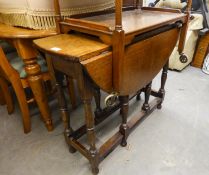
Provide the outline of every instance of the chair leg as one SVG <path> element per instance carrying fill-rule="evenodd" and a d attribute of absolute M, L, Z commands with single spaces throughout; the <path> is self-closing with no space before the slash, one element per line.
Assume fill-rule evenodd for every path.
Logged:
<path fill-rule="evenodd" d="M 1 86 L 1 83 L 0 86 L 0 105 L 5 105 L 6 103 L 3 93 Z"/>
<path fill-rule="evenodd" d="M 8 84 L 6 80 L 4 78 L 0 77 L 0 84 L 4 99 L 6 103 L 7 107 L 8 114 L 12 114 L 14 111 L 14 106 L 10 90 L 9 89 Z"/>
<path fill-rule="evenodd" d="M 31 130 L 31 122 L 29 110 L 27 101 L 24 89 L 23 90 L 22 84 L 20 80 L 21 79 L 17 79 L 10 82 L 12 82 L 12 85 L 16 94 L 20 108 L 22 114 L 22 118 L 23 122 L 24 133 L 29 133 Z"/>

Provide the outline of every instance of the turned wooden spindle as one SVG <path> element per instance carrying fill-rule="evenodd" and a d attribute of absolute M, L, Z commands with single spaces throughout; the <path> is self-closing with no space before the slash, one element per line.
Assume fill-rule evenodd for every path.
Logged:
<path fill-rule="evenodd" d="M 169 62 L 167 62 L 163 68 L 161 78 L 161 86 L 159 92 L 160 93 L 162 97 L 162 102 L 156 107 L 159 109 L 163 108 L 162 107 L 162 103 L 164 99 L 165 95 L 165 86 L 167 78 L 168 69 L 169 65 Z"/>
<path fill-rule="evenodd" d="M 121 142 L 121 146 L 125 147 L 127 144 L 127 138 L 129 134 L 129 129 L 127 123 L 128 112 L 129 106 L 129 96 L 122 96 L 120 97 L 121 105 L 121 109 L 122 123 L 120 127 L 120 132 L 123 136 L 123 138 Z"/>
<path fill-rule="evenodd" d="M 64 126 L 64 133 L 66 141 L 68 144 L 67 140 L 69 139 L 73 139 L 72 135 L 73 131 L 71 127 L 71 125 L 69 113 L 66 100 L 64 94 L 62 86 L 62 80 L 63 80 L 62 76 L 58 73 L 56 71 L 56 83 L 57 93 L 57 97 L 60 109 L 62 119 Z M 73 153 L 76 151 L 69 143 L 69 150 L 72 154 Z"/>
<path fill-rule="evenodd" d="M 168 67 L 169 63 L 167 62 L 163 68 L 162 72 L 161 81 L 161 86 L 159 92 L 163 94 L 165 93 L 165 84 L 167 79 Z"/>
<path fill-rule="evenodd" d="M 94 90 L 90 83 L 88 78 L 84 76 L 82 76 L 82 70 L 80 66 L 77 71 L 78 74 L 80 75 L 77 80 L 78 82 L 79 93 L 80 93 L 82 101 L 84 105 L 85 116 L 86 128 L 88 143 L 90 148 L 89 151 L 89 160 L 91 164 L 92 172 L 95 175 L 99 173 L 99 167 L 98 169 L 99 163 L 99 157 L 98 152 L 96 146 L 95 124 L 94 116 L 92 110 L 92 101 Z"/>
<path fill-rule="evenodd" d="M 145 91 L 145 101 L 142 107 L 142 110 L 146 112 L 150 110 L 149 100 L 151 93 L 152 82 L 151 82 L 146 86 Z"/>
<path fill-rule="evenodd" d="M 53 130 L 53 124 L 50 111 L 48 104 L 48 98 L 47 98 L 45 90 L 41 73 L 41 68 L 39 64 L 37 62 L 37 57 L 33 57 L 28 59 L 23 59 L 23 61 L 25 65 L 25 70 L 27 74 L 27 78 L 34 95 L 34 97 L 36 101 L 38 106 L 41 113 L 41 117 L 42 117 L 49 132 Z"/>
<path fill-rule="evenodd" d="M 92 173 L 94 174 L 98 174 L 99 171 L 98 166 L 99 162 L 98 161 L 98 153 L 96 147 L 96 139 L 95 135 L 94 120 L 91 108 L 91 103 L 92 99 L 85 99 L 83 100 L 85 112 L 86 123 L 87 133 L 88 140 L 90 147 L 89 151 L 90 153 L 90 161 L 92 169 Z"/>

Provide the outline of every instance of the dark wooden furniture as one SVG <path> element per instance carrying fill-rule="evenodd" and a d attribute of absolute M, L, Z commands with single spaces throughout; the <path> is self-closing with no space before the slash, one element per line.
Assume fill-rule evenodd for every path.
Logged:
<path fill-rule="evenodd" d="M 167 77 L 168 59 L 176 43 L 180 33 L 180 38 L 179 51 L 181 52 L 183 48 L 189 16 L 177 10 L 150 8 L 144 8 L 136 10 L 125 11 L 122 13 L 123 0 L 115 0 L 115 13 L 104 14 L 105 12 L 98 13 L 81 19 L 69 18 L 64 20 L 60 18 L 59 6 L 58 1 L 54 0 L 57 13 L 57 31 L 62 34 L 55 36 L 37 40 L 34 41 L 35 46 L 42 51 L 46 53 L 48 58 L 51 58 L 52 67 L 54 68 L 57 77 L 59 73 L 63 73 L 77 80 L 80 94 L 84 105 L 85 113 L 85 125 L 74 131 L 72 128 L 64 95 L 59 79 L 57 78 L 56 84 L 59 94 L 59 98 L 60 108 L 65 128 L 65 139 L 69 146 L 71 153 L 77 150 L 87 158 L 91 163 L 93 175 L 99 172 L 98 166 L 100 162 L 118 145 L 126 146 L 128 136 L 134 127 L 146 116 L 147 116 L 158 107 L 160 109 L 164 98 L 165 92 L 164 88 Z M 109 139 L 97 150 L 96 143 L 95 126 L 104 120 L 108 115 L 103 115 L 103 113 L 97 113 L 94 118 L 91 104 L 92 98 L 95 93 L 95 88 L 104 90 L 110 94 L 106 101 L 113 101 L 112 111 L 117 110 L 120 106 L 121 110 L 122 121 L 118 132 Z M 134 117 L 127 121 L 130 94 L 137 94 L 137 100 L 141 91 L 145 93 L 145 101 L 141 112 Z M 151 87 L 153 79 L 163 67 L 161 86 L 159 91 L 154 91 Z M 89 150 L 79 142 L 79 138 L 85 134 L 86 132 L 90 148 Z M 150 104 L 149 102 L 150 94 L 156 97 Z M 96 99 L 99 107 L 99 92 Z M 137 3 L 132 5 L 133 9 L 138 7 Z M 191 5 L 191 1 L 189 1 L 189 8 Z"/>
<path fill-rule="evenodd" d="M 209 46 L 209 32 L 207 33 L 199 38 L 198 44 L 194 58 L 193 63 L 192 61 L 192 66 L 199 68 L 202 68 L 203 63 L 207 52 L 207 50 Z"/>

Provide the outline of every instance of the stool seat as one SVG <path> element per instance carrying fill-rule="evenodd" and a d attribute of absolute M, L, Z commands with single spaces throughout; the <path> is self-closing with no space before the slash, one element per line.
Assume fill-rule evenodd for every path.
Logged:
<path fill-rule="evenodd" d="M 110 46 L 101 42 L 100 42 L 98 38 L 87 35 L 81 34 L 76 34 L 78 33 L 74 34 L 61 34 L 54 36 L 49 37 L 35 40 L 34 43 L 39 49 L 56 55 L 64 56 L 66 59 L 78 62 L 91 58 L 100 54 L 103 52 L 110 50 Z M 73 43 L 74 44 L 69 44 L 69 43 Z"/>

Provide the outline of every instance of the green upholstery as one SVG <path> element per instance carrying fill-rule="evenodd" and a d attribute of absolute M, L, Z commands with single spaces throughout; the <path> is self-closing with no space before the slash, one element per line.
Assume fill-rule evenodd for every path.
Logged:
<path fill-rule="evenodd" d="M 0 45 L 6 54 L 8 53 L 15 52 L 15 48 L 8 44 L 8 43 L 1 40 L 0 41 Z"/>
<path fill-rule="evenodd" d="M 6 53 L 6 57 L 7 57 L 10 64 L 15 70 L 19 72 L 20 76 L 20 78 L 26 78 L 27 76 L 27 75 L 24 68 L 24 64 L 22 60 L 18 55 L 14 47 L 10 46 L 8 43 L 1 40 L 0 41 L 0 45 L 4 51 L 5 55 Z M 38 55 L 38 60 L 37 58 L 38 63 L 41 67 L 41 72 L 47 72 L 48 70 L 45 59 L 43 57 L 39 56 Z"/>
<path fill-rule="evenodd" d="M 27 73 L 26 73 L 24 68 L 24 64 L 22 60 L 18 55 L 16 52 L 11 52 L 13 53 L 6 54 L 6 55 L 8 59 L 8 60 L 13 68 L 19 72 L 20 76 L 20 78 L 25 78 L 27 77 Z M 38 57 L 37 61 L 41 68 L 41 72 L 47 72 L 48 70 L 45 59 L 43 57 L 39 56 Z"/>

